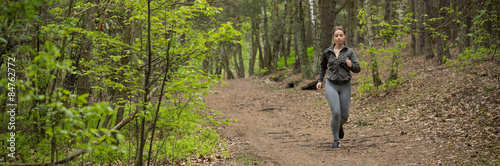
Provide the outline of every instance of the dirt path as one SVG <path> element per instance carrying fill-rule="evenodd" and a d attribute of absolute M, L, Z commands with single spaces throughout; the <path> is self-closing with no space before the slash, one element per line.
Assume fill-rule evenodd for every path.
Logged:
<path fill-rule="evenodd" d="M 223 137 L 227 138 L 231 151 L 234 160 L 223 165 L 246 165 L 250 164 L 267 165 L 421 165 L 436 165 L 441 163 L 436 154 L 429 146 L 434 146 L 426 139 L 406 133 L 404 125 L 394 125 L 372 124 L 363 121 L 361 117 L 368 116 L 356 112 L 356 103 L 351 104 L 351 113 L 349 121 L 344 127 L 346 134 L 345 138 L 341 141 L 341 149 L 335 150 L 330 149 L 333 140 L 329 126 L 330 112 L 323 91 L 304 91 L 296 89 L 285 89 L 279 83 L 257 78 L 246 78 L 248 79 L 227 80 L 228 85 L 215 87 L 218 92 L 205 99 L 209 109 L 221 110 L 221 118 L 233 118 L 238 120 L 229 126 L 222 126 L 219 131 Z M 248 161 L 242 161 L 244 157 Z"/>

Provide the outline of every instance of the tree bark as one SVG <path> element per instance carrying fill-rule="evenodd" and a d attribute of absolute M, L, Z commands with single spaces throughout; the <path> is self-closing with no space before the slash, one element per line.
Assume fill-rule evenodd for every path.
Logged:
<path fill-rule="evenodd" d="M 298 44 L 298 39 L 297 35 L 294 35 L 294 51 L 295 49 L 294 55 L 295 59 L 293 71 L 294 74 L 300 73 L 301 71 L 300 56 L 298 56 L 299 49 Z M 293 26 L 295 27 L 295 31 L 296 33 L 294 34 L 297 34 L 297 26 Z M 295 17 L 298 14 L 297 9 L 295 11 Z"/>
<path fill-rule="evenodd" d="M 226 54 L 227 49 L 226 51 L 225 45 L 227 44 L 221 43 L 221 55 L 223 59 L 223 64 L 224 70 L 225 70 L 227 75 L 226 78 L 229 79 L 233 79 L 235 78 L 231 70 L 230 69 L 229 64 L 230 66 L 229 60 L 229 56 L 227 52 Z"/>
<path fill-rule="evenodd" d="M 425 47 L 425 42 L 427 37 L 424 23 L 426 18 L 425 17 L 425 0 L 420 0 L 419 2 L 420 6 L 419 15 L 419 40 L 418 45 L 419 49 L 418 53 L 419 55 L 424 54 L 427 52 L 423 50 L 427 47 Z"/>
<path fill-rule="evenodd" d="M 320 18 L 319 9 L 319 0 L 311 0 L 311 5 L 313 9 L 312 12 L 312 22 L 314 31 L 313 40 L 314 55 L 312 67 L 312 75 L 319 73 L 320 63 L 323 50 L 321 46 L 321 30 L 320 32 L 321 22 Z"/>
<path fill-rule="evenodd" d="M 385 8 L 384 21 L 390 24 L 392 19 L 391 17 L 392 5 L 392 0 L 385 0 Z"/>
<path fill-rule="evenodd" d="M 287 51 L 287 46 L 290 34 L 288 29 L 289 26 L 286 25 L 288 17 L 290 12 L 288 11 L 289 9 L 288 3 L 290 3 L 286 0 L 284 2 L 284 10 L 283 14 L 282 23 L 281 27 L 285 28 L 283 29 L 284 31 L 282 39 L 283 40 L 281 46 L 281 57 L 285 58 L 284 59 L 284 62 L 285 68 L 288 67 L 287 62 L 287 58 L 289 54 Z"/>
<path fill-rule="evenodd" d="M 277 68 L 277 63 L 280 57 L 280 51 L 281 45 L 284 39 L 284 31 L 281 30 L 281 27 L 283 27 L 283 20 L 280 16 L 278 1 L 279 0 L 276 0 L 272 3 L 274 3 L 274 13 L 275 21 L 273 31 L 273 45 L 272 49 L 273 51 L 270 64 L 270 65 L 273 71 L 274 70 Z"/>
<path fill-rule="evenodd" d="M 258 28 L 257 21 L 254 20 L 256 19 L 252 19 L 251 22 L 252 27 L 250 36 L 251 44 L 251 53 L 249 63 L 249 68 L 248 70 L 249 76 L 253 76 L 254 74 L 254 68 L 256 59 L 257 51 L 257 42 L 254 40 L 259 40 L 258 39 L 258 38 L 256 39 L 257 33 L 257 28 L 256 30 L 257 26 Z"/>
<path fill-rule="evenodd" d="M 404 17 L 404 9 L 406 8 L 407 4 L 407 0 L 402 0 L 399 7 L 398 14 L 398 28 L 396 31 L 398 32 L 396 38 L 396 46 L 398 51 L 395 51 L 393 54 L 390 73 L 389 77 L 388 82 L 393 81 L 398 79 L 398 74 L 400 58 L 399 54 L 400 55 L 402 47 L 401 48 L 402 40 L 402 36 L 407 33 L 402 32 L 404 31 L 403 25 Z"/>
<path fill-rule="evenodd" d="M 347 28 L 350 31 L 346 33 L 347 39 L 346 44 L 351 47 L 354 47 L 358 45 L 358 43 L 356 43 L 356 26 L 358 22 L 357 17 L 357 7 L 355 1 L 352 0 L 348 2 L 347 11 L 348 9 Z"/>
<path fill-rule="evenodd" d="M 295 53 L 300 57 L 302 77 L 308 79 L 312 79 L 312 77 L 309 59 L 308 59 L 305 33 L 304 17 L 303 4 L 303 0 L 297 0 L 297 5 L 296 5 L 298 12 L 296 24 L 297 28 L 297 34 L 296 32 L 298 39 L 298 52 Z"/>
<path fill-rule="evenodd" d="M 272 69 L 271 70 L 272 51 L 269 37 L 268 28 L 268 23 L 267 10 L 266 3 L 263 3 L 262 7 L 261 8 L 262 14 L 261 19 L 262 17 L 262 37 L 264 53 L 264 66 L 262 67 L 266 68 L 271 71 Z"/>
<path fill-rule="evenodd" d="M 371 15 L 370 9 L 370 5 L 369 0 L 365 0 L 364 5 L 366 13 L 366 17 L 367 25 L 366 23 L 367 30 L 366 30 L 368 42 L 370 49 L 370 50 L 373 49 L 374 44 L 373 43 L 373 39 L 372 22 L 370 17 Z M 375 87 L 381 86 L 383 83 L 379 75 L 378 62 L 378 60 L 374 53 L 371 51 L 368 51 L 370 56 L 372 60 L 371 64 L 372 76 L 373 82 Z"/>
<path fill-rule="evenodd" d="M 424 38 L 424 54 L 426 55 L 426 59 L 431 59 L 435 57 L 432 47 L 433 45 L 433 40 L 431 40 L 431 35 L 429 31 L 430 30 L 425 29 L 425 27 L 423 27 L 424 29 L 422 37 Z M 434 18 L 434 12 L 431 8 L 432 6 L 432 2 L 428 2 L 432 0 L 423 0 L 423 4 L 424 10 L 425 12 L 422 14 L 427 14 L 430 18 Z M 424 21 L 432 26 L 432 23 L 430 23 L 426 21 L 427 17 L 424 17 Z"/>
<path fill-rule="evenodd" d="M 147 20 L 148 24 L 147 33 L 147 40 L 148 64 L 147 62 L 148 67 L 146 71 L 145 78 L 144 89 L 145 93 L 143 99 L 144 104 L 142 109 L 146 112 L 147 112 L 147 105 L 144 103 L 148 103 L 149 99 L 148 100 L 148 96 L 150 89 L 150 78 L 152 71 L 152 57 L 151 36 L 151 10 L 150 6 L 151 0 L 148 0 L 148 8 L 147 6 L 148 12 L 148 16 Z M 136 158 L 135 164 L 134 165 L 138 166 L 142 166 L 143 164 L 143 152 L 147 136 L 147 132 L 145 130 L 145 116 L 142 116 L 141 121 L 140 138 L 140 142 L 138 152 Z"/>
<path fill-rule="evenodd" d="M 287 27 L 287 38 L 284 55 L 285 65 L 287 68 L 288 66 L 287 61 L 287 57 L 290 57 L 291 50 L 292 36 L 296 36 L 292 34 L 294 33 L 293 28 L 294 17 L 290 14 L 288 18 L 289 23 Z M 290 5 L 287 10 L 287 13 L 294 13 L 293 7 L 292 3 L 293 4 L 292 0 L 286 0 L 287 4 L 289 4 Z"/>
<path fill-rule="evenodd" d="M 349 0 L 346 0 L 342 6 L 340 8 L 336 9 L 337 4 L 337 0 L 319 0 L 321 8 L 320 7 L 321 19 L 321 28 L 322 34 L 321 47 L 325 49 L 329 47 L 332 43 L 332 30 L 335 24 L 336 17 L 339 12 L 345 7 L 348 1 Z"/>
<path fill-rule="evenodd" d="M 236 64 L 238 78 L 244 78 L 245 76 L 244 64 L 243 60 L 242 53 L 241 37 L 237 37 L 237 41 L 239 41 L 240 42 L 236 43 L 236 59 L 238 59 L 238 64 Z M 239 16 L 236 16 L 236 29 L 241 31 L 240 20 Z"/>
<path fill-rule="evenodd" d="M 320 1 L 321 11 L 321 29 L 322 33 L 321 34 L 322 38 L 321 43 L 321 48 L 325 49 L 329 47 L 332 43 L 332 28 L 334 27 L 335 23 L 336 16 L 335 9 L 337 1 L 335 0 L 332 1 L 328 0 L 318 0 Z"/>
<path fill-rule="evenodd" d="M 80 45 L 80 50 L 81 58 L 83 59 L 83 63 L 91 60 L 92 47 L 92 39 L 91 39 L 84 35 L 84 36 Z M 94 23 L 95 16 L 97 9 L 96 7 L 91 7 L 85 12 L 82 25 L 83 25 L 83 29 L 87 31 L 93 31 L 95 26 L 95 21 Z M 87 75 L 79 75 L 76 87 L 77 87 L 77 95 L 82 95 L 86 93 L 90 93 L 91 89 L 90 84 L 90 77 Z M 88 70 L 88 68 L 83 66 L 80 62 L 79 65 L 79 71 L 83 71 Z M 98 0 L 88 0 L 89 3 L 93 5 L 98 3 Z M 79 57 L 78 62 L 80 59 Z"/>
<path fill-rule="evenodd" d="M 417 54 L 416 32 L 417 30 L 417 22 L 413 21 L 415 22 L 412 22 L 411 39 L 411 44 L 412 56 L 416 56 Z M 413 13 L 413 17 L 412 19 L 416 20 L 417 18 L 417 2 L 415 0 L 411 0 L 411 12 Z"/>

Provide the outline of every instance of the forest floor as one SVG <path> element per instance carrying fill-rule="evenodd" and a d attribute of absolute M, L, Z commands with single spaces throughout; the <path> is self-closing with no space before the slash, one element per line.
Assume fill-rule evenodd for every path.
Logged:
<path fill-rule="evenodd" d="M 209 109 L 220 110 L 219 118 L 230 118 L 238 120 L 230 125 L 222 125 L 217 129 L 228 146 L 231 157 L 197 164 L 204 165 L 500 165 L 500 63 L 497 58 L 483 61 L 458 69 L 447 66 L 434 66 L 417 57 L 405 59 L 400 74 L 405 80 L 397 87 L 373 91 L 362 94 L 356 91 L 360 84 L 360 76 L 368 77 L 370 73 L 366 70 L 353 76 L 352 97 L 349 121 L 344 126 L 345 138 L 340 141 L 341 149 L 331 150 L 333 138 L 330 127 L 330 110 L 323 90 L 301 90 L 300 86 L 313 80 L 300 80 L 300 74 L 287 77 L 288 70 L 266 76 L 227 80 L 227 85 L 215 87 L 216 92 L 205 99 Z M 301 82 L 294 88 L 287 88 L 288 84 L 297 80 Z"/>

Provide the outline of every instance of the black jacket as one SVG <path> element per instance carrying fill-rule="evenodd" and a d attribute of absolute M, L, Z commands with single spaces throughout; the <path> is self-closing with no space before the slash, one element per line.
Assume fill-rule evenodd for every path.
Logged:
<path fill-rule="evenodd" d="M 324 51 L 321 59 L 320 66 L 318 82 L 322 82 L 324 78 L 325 72 L 328 68 L 327 78 L 333 82 L 338 84 L 342 84 L 347 82 L 352 78 L 350 71 L 357 73 L 361 72 L 361 68 L 358 61 L 353 49 L 349 48 L 345 45 L 340 51 L 337 58 L 333 50 L 335 44 L 334 44 Z M 346 63 L 346 57 L 352 62 L 352 66 L 353 67 L 349 68 Z"/>

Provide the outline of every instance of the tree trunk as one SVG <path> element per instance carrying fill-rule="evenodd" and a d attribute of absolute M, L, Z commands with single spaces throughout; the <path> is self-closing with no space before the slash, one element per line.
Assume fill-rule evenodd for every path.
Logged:
<path fill-rule="evenodd" d="M 229 43 L 229 50 L 230 48 L 229 56 L 230 54 L 231 58 L 235 58 L 233 59 L 234 61 L 234 65 L 235 71 L 236 76 L 240 77 L 239 74 L 239 70 L 240 70 L 238 61 L 238 57 L 237 52 L 239 50 L 235 50 L 234 47 L 237 44 L 233 43 Z"/>
<path fill-rule="evenodd" d="M 417 54 L 416 32 L 417 30 L 417 22 L 412 22 L 411 38 L 411 42 L 412 56 L 416 56 Z M 415 0 L 411 0 L 411 12 L 413 13 L 413 17 L 412 19 L 416 20 L 417 18 L 417 2 Z"/>
<path fill-rule="evenodd" d="M 236 60 L 237 58 L 238 62 L 236 65 L 237 72 L 238 78 L 244 78 L 245 76 L 244 64 L 242 54 L 241 37 L 237 37 L 237 41 L 241 41 L 237 43 L 236 44 L 236 54 L 237 54 L 235 58 Z M 236 28 L 237 30 L 241 30 L 240 21 L 240 19 L 237 15 L 236 18 Z"/>
<path fill-rule="evenodd" d="M 285 48 L 284 58 L 285 62 L 285 66 L 288 67 L 287 61 L 287 57 L 290 57 L 291 47 L 292 40 L 292 36 L 296 36 L 292 34 L 294 33 L 293 28 L 294 17 L 290 14 L 288 18 L 289 23 L 287 27 L 287 40 Z M 292 5 L 288 7 L 287 12 L 288 13 L 292 13 L 294 12 L 293 7 L 293 2 L 290 1 L 292 0 L 286 0 L 287 4 Z"/>
<path fill-rule="evenodd" d="M 124 28 L 123 42 L 128 45 L 132 46 L 134 42 L 132 32 L 135 22 L 128 24 L 125 25 Z M 126 81 L 121 81 L 121 82 L 125 87 L 125 89 L 118 92 L 118 94 L 117 98 L 120 99 L 117 101 L 126 100 L 128 94 L 132 85 Z M 124 116 L 124 112 L 125 102 L 119 102 L 118 105 L 118 109 L 116 115 L 115 126 L 120 122 L 122 121 Z M 120 59 L 120 64 L 123 66 L 128 65 L 130 61 L 130 54 L 129 56 L 127 52 L 128 52 L 129 48 L 123 48 L 125 49 L 121 52 L 124 57 Z M 132 16 L 133 7 L 129 7 L 131 8 L 127 11 L 127 16 L 126 20 L 129 20 Z M 121 79 L 125 80 L 125 78 Z M 121 75 L 121 73 L 118 74 Z"/>
<path fill-rule="evenodd" d="M 295 52 L 294 55 L 295 59 L 293 71 L 294 74 L 300 73 L 301 71 L 300 56 L 298 56 L 299 49 L 298 44 L 298 40 L 297 35 L 294 35 L 294 48 Z M 293 26 L 295 27 L 295 31 L 296 33 L 294 34 L 297 34 L 297 26 Z M 295 13 L 295 17 L 298 13 L 296 8 Z"/>
<path fill-rule="evenodd" d="M 273 71 L 274 70 L 277 68 L 277 61 L 279 60 L 280 46 L 281 45 L 283 40 L 284 40 L 284 32 L 279 28 L 283 27 L 283 21 L 279 14 L 278 0 L 275 0 L 274 3 L 274 7 L 275 15 L 274 13 L 275 21 L 273 31 L 273 45 L 272 49 L 273 51 L 270 65 Z"/>
<path fill-rule="evenodd" d="M 148 56 L 147 60 L 148 60 L 147 64 L 148 66 L 145 74 L 144 89 L 144 94 L 143 101 L 144 103 L 148 103 L 149 99 L 148 100 L 148 95 L 150 91 L 150 85 L 149 87 L 150 82 L 150 78 L 152 71 L 152 64 L 151 66 L 152 61 L 151 32 L 151 10 L 150 6 L 151 0 L 148 0 L 147 4 L 148 14 L 147 23 L 148 21 L 147 36 L 147 50 Z M 142 116 L 141 120 L 140 137 L 140 142 L 136 158 L 135 163 L 134 165 L 138 166 L 142 166 L 143 164 L 143 152 L 147 136 L 147 132 L 145 130 L 145 116 Z M 148 105 L 144 104 L 142 110 L 146 112 L 147 110 L 147 106 Z"/>
<path fill-rule="evenodd" d="M 86 62 L 91 60 L 92 47 L 92 39 L 88 38 L 89 37 L 84 36 L 80 45 L 80 55 L 83 60 L 83 62 Z M 94 23 L 95 16 L 97 9 L 96 7 L 91 7 L 85 12 L 82 25 L 83 25 L 83 29 L 89 31 L 93 31 L 95 26 L 95 21 Z M 90 93 L 90 77 L 87 75 L 79 75 L 76 87 L 77 89 L 77 95 L 82 95 L 86 93 Z M 88 70 L 88 68 L 83 66 L 80 62 L 78 67 L 79 71 L 83 71 Z M 97 4 L 99 0 L 88 0 L 89 3 L 93 4 Z M 78 62 L 80 59 L 79 57 Z"/>
<path fill-rule="evenodd" d="M 269 39 L 268 27 L 267 22 L 268 22 L 267 13 L 266 3 L 263 3 L 263 6 L 261 7 L 262 15 L 262 33 L 263 31 L 262 38 L 264 50 L 264 66 L 262 67 L 269 69 L 267 70 L 272 70 L 271 68 L 272 52 L 271 45 Z"/>
<path fill-rule="evenodd" d="M 392 4 L 392 0 L 385 0 L 385 8 L 384 21 L 388 23 L 389 24 L 391 23 L 392 17 L 391 19 Z"/>
<path fill-rule="evenodd" d="M 423 37 L 425 38 L 424 43 L 425 41 L 424 50 L 423 48 L 425 56 L 426 54 L 426 59 L 429 59 L 427 60 L 434 58 L 433 45 L 431 38 L 431 35 L 429 31 L 430 30 L 424 29 L 424 33 Z M 425 13 L 422 14 L 426 14 L 430 17 L 428 18 L 435 18 L 434 13 L 434 12 L 436 12 L 431 9 L 432 5 L 428 4 L 432 2 L 428 2 L 431 0 L 423 0 L 423 5 Z M 426 21 L 427 17 L 424 17 L 424 21 L 432 25 L 433 24 Z"/>
<path fill-rule="evenodd" d="M 451 58 L 451 56 L 450 52 L 448 48 L 446 48 L 446 41 L 442 38 L 444 37 L 436 37 L 437 51 L 438 58 L 437 61 L 439 64 L 443 64 L 446 63 L 447 60 Z M 440 33 L 444 33 L 446 32 L 442 32 Z"/>
<path fill-rule="evenodd" d="M 249 68 L 248 70 L 249 76 L 253 76 L 254 74 L 254 68 L 256 59 L 257 51 L 257 43 L 255 40 L 258 40 L 258 38 L 256 39 L 257 33 L 257 29 L 256 28 L 258 27 L 257 23 L 258 22 L 253 19 L 251 21 L 252 28 L 250 36 L 251 46 L 251 53 L 249 63 Z"/>
<path fill-rule="evenodd" d="M 379 75 L 378 63 L 378 59 L 377 58 L 371 49 L 375 49 L 372 47 L 374 46 L 373 42 L 373 38 L 372 23 L 370 16 L 371 16 L 369 0 L 365 0 L 364 5 L 366 12 L 366 16 L 367 26 L 366 24 L 367 30 L 367 37 L 370 50 L 368 51 L 370 56 L 372 60 L 371 65 L 372 75 L 374 86 L 377 87 L 381 86 L 383 83 Z"/>
<path fill-rule="evenodd" d="M 355 2 L 357 2 L 352 0 L 348 2 L 347 11 L 348 15 L 347 22 L 347 29 L 350 31 L 345 35 L 347 35 L 347 39 L 346 44 L 351 47 L 354 47 L 358 45 L 358 43 L 356 43 L 356 26 L 358 22 L 357 17 L 357 7 Z"/>
<path fill-rule="evenodd" d="M 421 55 L 426 53 L 427 52 L 423 50 L 427 47 L 425 47 L 425 40 L 427 37 L 424 23 L 426 18 L 425 17 L 425 2 L 424 0 L 420 0 L 419 2 L 420 6 L 419 15 L 419 40 L 418 45 L 419 49 L 418 54 Z"/>
<path fill-rule="evenodd" d="M 297 28 L 298 45 L 298 52 L 295 53 L 300 57 L 301 68 L 302 76 L 302 77 L 308 79 L 312 79 L 310 64 L 307 54 L 307 47 L 305 41 L 306 40 L 305 33 L 304 17 L 303 4 L 303 0 L 297 0 L 297 7 L 296 5 L 298 12 L 296 24 Z"/>
<path fill-rule="evenodd" d="M 288 40 L 288 36 L 290 35 L 288 32 L 288 26 L 285 24 L 288 22 L 286 22 L 290 12 L 288 10 L 288 1 L 286 0 L 284 2 L 284 10 L 282 18 L 282 22 L 280 27 L 281 27 L 285 28 L 282 30 L 284 31 L 282 39 L 283 40 L 281 46 L 281 55 L 280 59 L 282 57 L 284 58 L 284 62 L 285 68 L 288 67 L 287 64 L 286 59 L 287 61 L 287 53 L 286 48 Z"/>
<path fill-rule="evenodd" d="M 393 54 L 390 73 L 389 77 L 388 82 L 396 80 L 398 77 L 399 64 L 400 60 L 400 55 L 402 47 L 402 36 L 406 33 L 402 32 L 404 31 L 403 27 L 404 15 L 404 10 L 406 7 L 408 2 L 406 1 L 408 0 L 403 0 L 400 4 L 398 12 L 398 28 L 396 31 L 398 32 L 396 38 L 396 46 L 398 51 L 395 51 Z"/>
<path fill-rule="evenodd" d="M 322 37 L 321 44 L 321 48 L 325 49 L 329 47 L 332 43 L 332 28 L 333 28 L 335 24 L 334 23 L 336 18 L 336 14 L 335 9 L 337 1 L 335 0 L 332 1 L 328 0 L 318 0 L 320 1 L 321 11 L 321 32 L 322 30 L 321 37 Z"/>
<path fill-rule="evenodd" d="M 321 46 L 321 33 L 320 29 L 321 25 L 320 17 L 319 10 L 319 0 L 311 0 L 311 5 L 313 9 L 312 10 L 312 22 L 314 31 L 313 39 L 314 57 L 312 67 L 312 75 L 319 73 L 320 63 L 323 50 Z"/>
<path fill-rule="evenodd" d="M 224 70 L 225 70 L 227 75 L 226 78 L 229 79 L 233 79 L 235 78 L 231 70 L 230 69 L 229 64 L 230 66 L 229 60 L 229 56 L 227 52 L 226 54 L 227 49 L 226 51 L 225 46 L 227 44 L 221 43 L 221 55 L 223 58 L 223 64 Z"/>
<path fill-rule="evenodd" d="M 264 70 L 266 66 L 264 60 L 264 55 L 263 55 L 264 53 L 262 49 L 261 43 L 260 42 L 260 38 L 259 36 L 260 32 L 256 34 L 255 38 L 258 50 L 259 66 L 259 70 Z"/>

